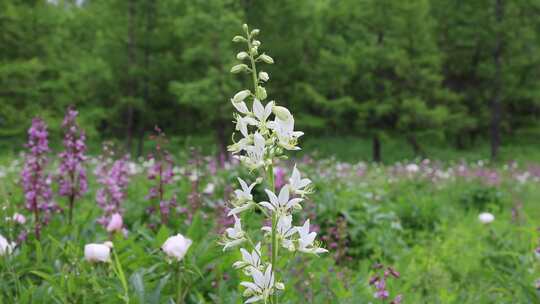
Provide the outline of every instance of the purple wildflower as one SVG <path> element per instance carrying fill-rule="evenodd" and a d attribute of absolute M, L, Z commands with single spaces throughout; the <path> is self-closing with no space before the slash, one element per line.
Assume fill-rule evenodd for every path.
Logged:
<path fill-rule="evenodd" d="M 62 126 L 65 131 L 63 143 L 64 147 L 64 151 L 59 154 L 60 161 L 59 172 L 59 195 L 69 198 L 69 221 L 71 224 L 75 198 L 79 198 L 88 191 L 88 185 L 86 171 L 84 164 L 86 160 L 85 151 L 86 153 L 85 137 L 85 133 L 81 131 L 76 121 L 78 113 L 71 107 L 67 111 Z"/>
<path fill-rule="evenodd" d="M 126 196 L 126 192 L 129 181 L 129 171 L 128 156 L 124 156 L 124 157 L 115 161 L 112 166 L 103 160 L 102 164 L 96 168 L 97 180 L 102 187 L 96 191 L 96 200 L 98 205 L 103 211 L 103 216 L 98 219 L 98 222 L 106 228 L 110 227 L 111 221 L 119 222 L 118 217 L 123 214 L 122 204 Z"/>
<path fill-rule="evenodd" d="M 156 126 L 155 130 L 157 134 L 150 137 L 156 142 L 155 152 L 148 156 L 148 162 L 147 177 L 150 181 L 155 183 L 149 190 L 146 200 L 156 200 L 159 205 L 148 209 L 149 216 L 157 210 L 159 210 L 161 217 L 161 224 L 167 224 L 170 213 L 171 207 L 177 207 L 176 195 L 174 193 L 168 200 L 166 197 L 166 185 L 171 185 L 174 181 L 174 162 L 169 152 L 161 146 L 167 142 L 165 135 L 160 128 Z"/>
<path fill-rule="evenodd" d="M 384 303 L 390 296 L 387 286 L 388 286 L 389 279 L 396 278 L 394 279 L 399 279 L 400 275 L 394 268 L 390 267 L 386 267 L 382 264 L 377 263 L 373 267 L 376 273 L 371 277 L 369 281 L 369 285 L 374 286 L 375 290 L 374 296 L 376 299 L 380 299 Z M 396 296 L 390 304 L 400 304 L 402 300 L 403 296 L 401 294 Z M 382 272 L 382 275 L 379 273 Z"/>
<path fill-rule="evenodd" d="M 60 210 L 53 200 L 53 193 L 51 189 L 51 178 L 45 173 L 45 168 L 47 164 L 47 153 L 49 152 L 47 127 L 43 120 L 39 118 L 33 118 L 31 127 L 28 131 L 29 138 L 26 147 L 30 150 L 26 155 L 25 163 L 21 175 L 21 180 L 25 196 L 25 207 L 34 214 L 34 227 L 36 238 L 40 239 L 41 226 L 47 224 L 50 219 L 51 213 Z"/>
<path fill-rule="evenodd" d="M 283 167 L 276 167 L 274 168 L 275 182 L 275 186 L 276 190 L 278 190 L 282 188 L 287 182 L 286 177 L 286 173 Z"/>

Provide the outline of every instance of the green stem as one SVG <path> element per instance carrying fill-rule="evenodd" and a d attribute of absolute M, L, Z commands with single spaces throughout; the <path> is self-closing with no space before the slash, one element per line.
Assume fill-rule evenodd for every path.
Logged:
<path fill-rule="evenodd" d="M 181 272 L 180 263 L 173 263 L 173 265 L 176 265 L 177 284 L 177 297 L 176 304 L 180 304 L 184 303 L 183 299 L 182 286 L 182 279 Z"/>
<path fill-rule="evenodd" d="M 275 211 L 272 215 L 272 232 L 271 236 L 272 242 L 272 247 L 271 245 L 272 253 L 271 258 L 272 270 L 274 275 L 274 279 L 277 281 L 276 273 L 278 254 L 277 226 L 277 215 Z M 275 192 L 275 186 L 273 169 L 273 165 L 270 165 L 267 170 L 268 179 L 268 183 L 270 188 L 270 191 Z M 274 304 L 278 304 L 277 292 L 274 288 L 274 292 L 272 296 L 271 303 Z"/>
<path fill-rule="evenodd" d="M 248 37 L 247 41 L 248 47 L 248 52 L 250 59 L 251 64 L 252 80 L 253 81 L 254 89 L 253 93 L 256 97 L 257 93 L 258 83 L 257 71 L 255 61 L 253 54 L 251 54 L 252 45 L 251 42 L 251 38 L 248 32 Z"/>

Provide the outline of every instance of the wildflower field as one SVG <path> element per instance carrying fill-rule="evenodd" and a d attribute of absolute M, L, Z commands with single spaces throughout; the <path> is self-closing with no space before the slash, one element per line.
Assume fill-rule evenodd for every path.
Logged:
<path fill-rule="evenodd" d="M 39 117 L 34 118 L 28 131 L 28 141 L 19 155 L 4 155 L 0 161 L 1 234 L 0 238 L 2 303 L 390 303 L 532 303 L 539 301 L 540 232 L 537 219 L 540 214 L 540 165 L 514 162 L 491 164 L 483 160 L 443 162 L 425 158 L 388 165 L 362 162 L 343 162 L 334 157 L 314 156 L 307 152 L 297 156 L 303 132 L 295 130 L 295 119 L 289 110 L 273 101 L 266 102 L 267 92 L 263 86 L 269 79 L 268 73 L 256 69 L 263 64 L 274 64 L 271 56 L 257 51 L 260 42 L 254 38 L 260 33 L 243 25 L 244 34 L 232 40 L 247 47 L 236 56 L 240 62 L 231 69 L 232 74 L 246 74 L 253 80 L 252 87 L 241 90 L 232 97 L 236 130 L 227 154 L 209 157 L 196 148 L 170 150 L 167 137 L 158 126 L 149 140 L 152 150 L 147 157 L 133 158 L 110 142 L 103 143 L 101 154 L 89 156 L 85 133 L 77 122 L 78 112 L 72 107 L 68 108 L 61 126 L 64 136 L 58 152 L 51 149 L 47 123 Z"/>
<path fill-rule="evenodd" d="M 538 217 L 540 213 L 540 168 L 514 164 L 491 166 L 480 163 L 443 163 L 425 160 L 419 163 L 398 163 L 386 166 L 363 163 L 345 163 L 332 158 L 318 159 L 303 157 L 297 165 L 301 172 L 312 178 L 315 196 L 304 202 L 302 218 L 312 220 L 312 229 L 329 252 L 316 257 L 284 253 L 290 261 L 288 267 L 280 269 L 279 276 L 287 285 L 281 295 L 282 303 L 377 303 L 373 296 L 377 289 L 368 282 L 376 272 L 372 267 L 378 263 L 390 266 L 401 274 L 399 279 L 391 278 L 387 283 L 391 299 L 402 293 L 405 303 L 535 303 L 539 300 L 534 281 L 539 277 L 538 245 Z M 243 290 L 237 285 L 247 277 L 230 266 L 242 257 L 238 251 L 223 251 L 219 243 L 223 231 L 235 222 L 226 216 L 233 189 L 237 188 L 236 177 L 250 179 L 250 173 L 235 162 L 227 162 L 221 169 L 214 158 L 194 153 L 182 156 L 174 155 L 171 183 L 166 185 L 165 196 L 176 196 L 177 206 L 170 209 L 168 222 L 164 225 L 152 210 L 159 208 L 157 200 L 147 198 L 157 180 L 148 178 L 155 162 L 143 159 L 130 159 L 125 162 L 127 183 L 122 201 L 124 233 L 110 233 L 96 222 L 103 214 L 96 201 L 96 193 L 104 187 L 95 172 L 102 164 L 111 164 L 117 156 L 103 160 L 90 155 L 87 164 L 89 190 L 75 202 L 72 225 L 67 223 L 69 199 L 55 195 L 55 200 L 65 211 L 53 215 L 43 228 L 39 242 L 33 235 L 33 216 L 24 209 L 24 194 L 19 183 L 23 157 L 2 158 L 2 236 L 18 244 L 8 252 L 2 243 L 1 278 L 1 297 L 4 303 L 121 303 L 128 298 L 130 303 L 167 303 L 176 297 L 179 283 L 186 288 L 185 303 L 240 303 Z M 193 241 L 181 266 L 169 262 L 166 254 L 160 249 L 167 238 L 180 232 Z M 102 243 L 109 240 L 114 243 L 112 261 L 105 263 L 91 263 L 84 259 L 84 245 L 90 243 Z M 282 161 L 275 165 L 276 187 L 281 187 L 290 177 L 293 162 Z M 255 213 L 243 218 L 245 227 L 261 227 L 261 217 Z M 482 224 L 477 216 L 482 212 L 491 212 L 496 218 L 491 224 Z M 261 188 L 256 186 L 253 191 L 255 201 L 268 199 Z M 52 156 L 49 171 L 54 174 L 59 166 L 59 159 Z M 21 213 L 26 217 L 26 222 L 20 223 L 12 215 Z M 56 194 L 59 186 L 53 177 L 52 186 Z M 186 267 L 178 277 L 175 267 Z M 28 234 L 24 240 L 19 238 L 24 231 Z"/>

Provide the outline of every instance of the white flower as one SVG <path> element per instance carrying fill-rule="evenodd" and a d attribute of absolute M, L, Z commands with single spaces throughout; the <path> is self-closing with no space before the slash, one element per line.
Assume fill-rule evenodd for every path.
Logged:
<path fill-rule="evenodd" d="M 280 240 L 283 247 L 291 251 L 294 251 L 294 246 L 293 242 L 290 238 L 297 232 L 296 228 L 292 226 L 292 215 L 283 215 L 279 217 L 276 228 L 278 235 L 279 240 Z M 271 234 L 273 228 L 266 226 L 261 229 L 264 231 Z"/>
<path fill-rule="evenodd" d="M 237 178 L 240 184 L 242 189 L 238 189 L 234 191 L 236 198 L 232 203 L 235 207 L 228 214 L 228 216 L 237 214 L 243 211 L 250 209 L 254 205 L 253 198 L 251 192 L 254 187 L 257 183 L 253 183 L 248 186 L 246 182 L 240 178 Z"/>
<path fill-rule="evenodd" d="M 252 170 L 265 166 L 265 153 L 266 149 L 265 144 L 265 140 L 263 136 L 259 132 L 255 132 L 253 136 L 253 145 L 245 146 L 245 151 L 247 152 L 247 156 L 241 156 L 240 159 L 246 166 Z"/>
<path fill-rule="evenodd" d="M 273 113 L 275 114 L 277 118 L 281 120 L 286 121 L 293 119 L 294 119 L 292 115 L 288 109 L 282 106 L 274 106 L 272 109 Z"/>
<path fill-rule="evenodd" d="M 162 246 L 161 248 L 165 253 L 169 257 L 178 261 L 181 261 L 184 257 L 192 244 L 192 240 L 183 236 L 181 233 L 176 235 L 168 238 Z"/>
<path fill-rule="evenodd" d="M 268 123 L 268 127 L 274 131 L 278 139 L 278 144 L 285 149 L 290 150 L 299 150 L 300 148 L 296 146 L 297 144 L 297 139 L 305 133 L 298 131 L 294 131 L 294 120 L 292 116 L 287 120 L 282 120 L 276 115 L 274 121 Z"/>
<path fill-rule="evenodd" d="M 241 224 L 241 220 L 235 216 L 234 215 L 235 222 L 233 228 L 227 228 L 225 232 L 226 232 L 225 238 L 223 242 L 222 243 L 224 246 L 223 251 L 228 250 L 226 249 L 231 248 L 239 245 L 245 241 L 245 234 L 242 228 Z"/>
<path fill-rule="evenodd" d="M 238 115 L 236 118 L 236 130 L 239 130 L 244 137 L 246 138 L 249 136 L 248 129 L 247 130 L 248 125 L 258 125 L 258 121 L 253 118 L 248 116 L 243 117 Z"/>
<path fill-rule="evenodd" d="M 290 191 L 293 193 L 297 194 L 302 195 L 306 194 L 306 190 L 303 189 L 308 186 L 311 182 L 311 180 L 306 178 L 301 179 L 301 175 L 295 164 L 290 180 L 289 178 L 289 183 Z"/>
<path fill-rule="evenodd" d="M 495 219 L 494 215 L 490 213 L 485 212 L 480 214 L 479 214 L 478 218 L 481 223 L 485 224 L 489 224 L 495 220 Z"/>
<path fill-rule="evenodd" d="M 274 274 L 272 270 L 272 266 L 270 263 L 265 270 L 264 275 L 259 269 L 253 269 L 251 275 L 254 282 L 241 282 L 240 285 L 247 288 L 243 294 L 246 297 L 251 297 L 243 303 L 254 303 L 260 301 L 266 301 L 270 295 L 274 293 L 275 289 L 283 290 L 285 286 L 281 283 L 275 283 Z"/>
<path fill-rule="evenodd" d="M 259 71 L 259 79 L 265 82 L 269 80 L 269 76 L 267 72 L 265 72 L 261 71 L 260 73 Z"/>
<path fill-rule="evenodd" d="M 210 195 L 214 193 L 215 187 L 213 183 L 208 183 L 203 191 L 204 194 Z"/>
<path fill-rule="evenodd" d="M 244 90 L 243 90 L 235 94 L 233 98 L 232 97 L 232 102 L 235 103 L 241 102 L 243 101 L 251 94 L 250 90 L 246 90 L 248 89 Z"/>
<path fill-rule="evenodd" d="M 235 94 L 231 101 L 233 105 L 240 113 L 245 114 L 249 113 L 249 111 L 244 100 L 252 93 L 248 90 L 244 90 Z"/>
<path fill-rule="evenodd" d="M 262 125 L 265 122 L 272 112 L 272 110 L 274 103 L 273 101 L 270 102 L 265 106 L 264 107 L 258 99 L 255 99 L 253 105 L 253 112 L 255 116 L 259 121 Z"/>
<path fill-rule="evenodd" d="M 26 217 L 23 215 L 19 213 L 15 213 L 12 217 L 13 221 L 21 225 L 26 223 Z"/>
<path fill-rule="evenodd" d="M 417 173 L 419 170 L 420 169 L 418 165 L 413 163 L 412 164 L 408 164 L 405 169 L 410 173 Z"/>
<path fill-rule="evenodd" d="M 3 255 L 11 254 L 16 245 L 14 242 L 10 243 L 6 238 L 1 235 L 0 236 L 0 256 L 5 256 Z"/>
<path fill-rule="evenodd" d="M 270 202 L 263 201 L 258 204 L 265 207 L 274 212 L 281 214 L 287 214 L 289 209 L 293 208 L 297 209 L 301 209 L 301 205 L 299 203 L 304 200 L 301 198 L 294 198 L 289 201 L 289 188 L 286 184 L 286 186 L 282 187 L 278 198 L 272 191 L 265 189 L 266 192 L 270 201 Z"/>
<path fill-rule="evenodd" d="M 329 252 L 327 250 L 316 246 L 313 244 L 317 234 L 309 231 L 310 227 L 310 222 L 308 218 L 302 227 L 296 227 L 299 234 L 298 245 L 298 250 L 302 252 L 316 254 Z"/>
<path fill-rule="evenodd" d="M 242 248 L 240 250 L 242 255 L 243 261 L 238 261 L 233 264 L 233 267 L 237 269 L 243 269 L 246 274 L 250 275 L 253 269 L 261 269 L 261 243 L 258 243 L 250 254 L 246 249 Z"/>
<path fill-rule="evenodd" d="M 94 243 L 90 244 L 86 244 L 84 248 L 84 256 L 87 261 L 92 262 L 106 262 L 110 261 L 110 254 L 112 246 L 112 242 L 107 242 L 103 244 L 96 244 Z"/>

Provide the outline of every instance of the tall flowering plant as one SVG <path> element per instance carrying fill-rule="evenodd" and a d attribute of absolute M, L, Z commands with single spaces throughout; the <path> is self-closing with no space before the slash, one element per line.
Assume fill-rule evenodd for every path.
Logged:
<path fill-rule="evenodd" d="M 231 101 L 237 111 L 234 115 L 237 131 L 241 133 L 241 138 L 233 143 L 227 148 L 252 172 L 257 172 L 261 175 L 251 184 L 239 178 L 240 189 L 235 190 L 229 215 L 234 217 L 234 226 L 225 230 L 222 242 L 225 250 L 235 247 L 241 247 L 242 260 L 233 264 L 234 268 L 240 269 L 252 279 L 240 283 L 245 288 L 244 295 L 247 299 L 245 303 L 260 302 L 278 304 L 278 290 L 284 290 L 285 286 L 280 280 L 278 268 L 286 261 L 280 261 L 280 249 L 311 254 L 328 252 L 315 242 L 316 233 L 311 231 L 309 219 L 300 226 L 293 226 L 293 214 L 303 208 L 301 204 L 310 191 L 311 180 L 302 177 L 296 166 L 286 184 L 282 185 L 280 192 L 276 193 L 273 166 L 277 159 L 285 157 L 285 152 L 300 149 L 297 145 L 298 139 L 304 132 L 294 131 L 294 118 L 288 109 L 278 105 L 275 101 L 263 102 L 268 98 L 264 84 L 270 79 L 267 72 L 257 70 L 257 63 L 274 64 L 273 58 L 264 53 L 260 54 L 261 42 L 255 38 L 260 34 L 258 28 L 250 31 L 248 25 L 243 24 L 244 35 L 234 37 L 232 42 L 243 43 L 246 48 L 237 54 L 237 59 L 243 62 L 232 67 L 231 72 L 250 74 L 253 85 L 252 89 L 245 89 L 235 94 Z M 258 230 L 263 232 L 263 238 L 255 234 L 251 235 L 242 228 L 241 218 L 248 216 L 250 210 L 258 209 L 266 218 L 261 222 L 268 223 Z M 256 202 L 251 192 L 258 183 L 264 183 L 268 201 Z"/>
<path fill-rule="evenodd" d="M 103 215 L 98 219 L 98 223 L 105 227 L 107 231 L 111 233 L 118 232 L 125 232 L 122 215 L 123 211 L 122 204 L 127 195 L 127 187 L 129 183 L 129 168 L 128 157 L 127 155 L 113 162 L 108 158 L 103 157 L 95 172 L 97 176 L 97 181 L 101 186 L 96 193 L 96 201 L 98 205 L 103 211 Z M 106 155 L 110 148 L 104 147 L 104 154 Z"/>
<path fill-rule="evenodd" d="M 53 200 L 53 193 L 51 187 L 51 181 L 50 177 L 45 170 L 48 162 L 47 155 L 49 151 L 47 126 L 43 120 L 39 118 L 33 118 L 31 127 L 28 131 L 28 142 L 25 147 L 29 150 L 25 157 L 25 163 L 21 173 L 21 181 L 25 195 L 25 206 L 34 216 L 34 229 L 36 238 L 40 240 L 40 234 L 42 225 L 47 224 L 52 213 L 60 209 Z"/>
<path fill-rule="evenodd" d="M 69 224 L 72 220 L 75 199 L 79 198 L 88 191 L 88 185 L 86 171 L 84 163 L 87 159 L 85 155 L 86 149 L 85 139 L 86 141 L 85 132 L 80 129 L 76 121 L 78 113 L 74 108 L 70 107 L 66 113 L 62 126 L 65 132 L 63 141 L 64 151 L 59 154 L 60 161 L 59 172 L 59 195 L 68 198 L 69 206 Z"/>
<path fill-rule="evenodd" d="M 156 143 L 155 151 L 148 155 L 147 177 L 153 184 L 146 198 L 148 200 L 153 200 L 157 202 L 157 206 L 152 206 L 148 208 L 148 212 L 151 216 L 158 208 L 160 214 L 161 224 L 167 224 L 171 208 L 175 208 L 177 206 L 176 195 L 174 194 L 167 198 L 166 191 L 166 186 L 174 183 L 174 160 L 170 154 L 163 146 L 167 141 L 165 135 L 160 128 L 156 126 L 155 128 L 156 134 L 150 138 Z"/>

